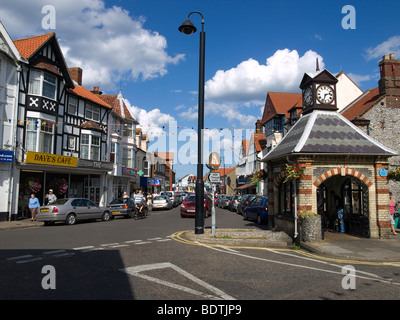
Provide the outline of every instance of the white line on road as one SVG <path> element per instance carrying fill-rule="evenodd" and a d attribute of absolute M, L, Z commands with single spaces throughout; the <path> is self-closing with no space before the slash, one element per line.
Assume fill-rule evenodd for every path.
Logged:
<path fill-rule="evenodd" d="M 162 239 L 161 237 L 158 237 L 154 238 L 146 239 L 149 241 L 159 240 Z"/>
<path fill-rule="evenodd" d="M 141 242 L 144 240 L 128 240 L 130 241 L 125 241 L 125 243 L 132 243 Z"/>
<path fill-rule="evenodd" d="M 73 248 L 73 250 L 81 250 L 92 249 L 95 247 L 93 246 L 85 246 L 83 247 Z"/>
<path fill-rule="evenodd" d="M 16 263 L 20 264 L 25 263 L 36 261 L 43 260 L 41 257 L 37 257 L 39 258 L 35 258 L 27 260 L 17 261 Z"/>
<path fill-rule="evenodd" d="M 152 243 L 150 242 L 139 242 L 135 243 L 135 245 L 148 244 Z"/>
<path fill-rule="evenodd" d="M 119 243 L 111 243 L 107 244 L 100 244 L 100 246 L 112 246 L 119 245 Z"/>
<path fill-rule="evenodd" d="M 157 242 L 163 242 L 170 241 L 173 239 L 159 239 L 161 240 L 157 240 Z"/>
<path fill-rule="evenodd" d="M 22 259 L 31 258 L 34 256 L 30 255 L 23 255 L 25 256 L 20 256 L 8 258 L 6 260 L 10 261 L 15 260 Z"/>
<path fill-rule="evenodd" d="M 44 254 L 56 254 L 66 252 L 66 250 L 54 250 L 52 251 L 46 251 L 42 253 Z"/>

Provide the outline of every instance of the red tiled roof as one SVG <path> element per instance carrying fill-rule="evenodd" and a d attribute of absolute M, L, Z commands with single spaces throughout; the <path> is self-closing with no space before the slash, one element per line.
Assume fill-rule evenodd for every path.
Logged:
<path fill-rule="evenodd" d="M 213 172 L 217 172 L 221 174 L 220 175 L 222 178 L 224 175 L 228 175 L 229 174 L 237 168 L 239 166 L 236 166 L 232 168 L 226 168 L 222 167 L 221 169 L 221 167 L 215 170 L 213 170 Z"/>
<path fill-rule="evenodd" d="M 266 136 L 264 134 L 260 133 L 254 133 L 253 136 L 253 138 L 256 150 L 258 152 L 262 151 L 263 149 L 266 145 Z"/>
<path fill-rule="evenodd" d="M 46 42 L 56 34 L 54 32 L 48 34 L 31 37 L 22 39 L 15 40 L 13 41 L 18 50 L 23 58 L 28 59 Z"/>
<path fill-rule="evenodd" d="M 266 102 L 265 104 L 263 116 L 261 121 L 263 125 L 264 124 L 278 114 L 285 114 L 287 118 L 290 118 L 289 110 L 294 107 L 302 107 L 302 93 L 291 93 L 273 92 L 269 92 L 267 96 Z"/>
<path fill-rule="evenodd" d="M 84 87 L 82 86 L 77 85 L 79 84 L 74 83 L 74 88 L 69 90 L 79 96 L 89 100 L 93 102 L 101 105 L 108 108 L 112 109 L 112 107 L 107 103 L 101 99 L 100 99 L 98 95 L 94 94 Z"/>
<path fill-rule="evenodd" d="M 98 97 L 104 101 L 111 106 L 114 111 L 122 118 L 125 118 L 130 120 L 134 120 L 124 102 L 122 102 L 123 113 L 122 114 L 120 100 L 118 99 L 118 95 L 99 95 Z M 124 117 L 123 116 L 124 113 Z"/>
<path fill-rule="evenodd" d="M 380 97 L 379 90 L 379 86 L 373 89 L 369 89 L 362 95 L 345 108 L 341 113 L 344 117 L 351 121 L 357 118 L 359 118 L 373 106 Z"/>

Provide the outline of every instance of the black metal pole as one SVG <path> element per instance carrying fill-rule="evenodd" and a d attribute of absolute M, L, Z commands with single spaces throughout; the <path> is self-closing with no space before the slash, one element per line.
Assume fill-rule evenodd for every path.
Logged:
<path fill-rule="evenodd" d="M 197 169 L 196 192 L 196 201 L 195 224 L 195 234 L 204 234 L 204 192 L 203 169 L 203 141 L 204 119 L 204 92 L 205 58 L 205 33 L 203 29 L 203 21 L 202 23 L 202 30 L 200 34 L 200 50 L 199 73 L 199 86 L 198 109 L 198 160 Z"/>

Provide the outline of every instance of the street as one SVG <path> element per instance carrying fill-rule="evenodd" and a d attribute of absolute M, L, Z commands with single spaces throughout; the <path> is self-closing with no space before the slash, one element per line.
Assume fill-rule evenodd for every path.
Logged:
<path fill-rule="evenodd" d="M 194 229 L 194 218 L 180 218 L 178 207 L 168 211 L 154 211 L 145 219 L 138 220 L 118 218 L 108 222 L 82 222 L 72 226 L 62 224 L 25 229 L 0 231 L 0 300 L 62 299 L 85 300 L 186 300 L 350 300 L 354 299 L 385 300 L 400 296 L 400 273 L 398 267 L 376 263 L 365 263 L 353 265 L 356 276 L 352 278 L 342 271 L 346 262 L 315 258 L 302 250 L 284 249 L 220 247 L 185 241 L 178 236 L 179 231 Z M 235 213 L 216 208 L 217 228 L 259 228 L 257 224 L 245 220 Z M 159 301 L 160 312 L 174 312 Z M 212 218 L 206 218 L 205 226 L 210 227 Z"/>

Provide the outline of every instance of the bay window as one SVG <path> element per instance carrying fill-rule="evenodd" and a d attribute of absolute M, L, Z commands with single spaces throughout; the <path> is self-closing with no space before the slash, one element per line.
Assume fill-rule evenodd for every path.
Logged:
<path fill-rule="evenodd" d="M 101 140 L 100 135 L 96 135 L 93 133 L 82 133 L 81 138 L 81 153 L 80 155 L 82 159 L 92 160 L 99 161 L 100 159 L 100 146 Z"/>
<path fill-rule="evenodd" d="M 28 117 L 26 125 L 26 143 L 25 147 L 27 151 L 37 152 L 50 154 L 53 153 L 54 129 L 54 121 L 42 119 Z"/>

